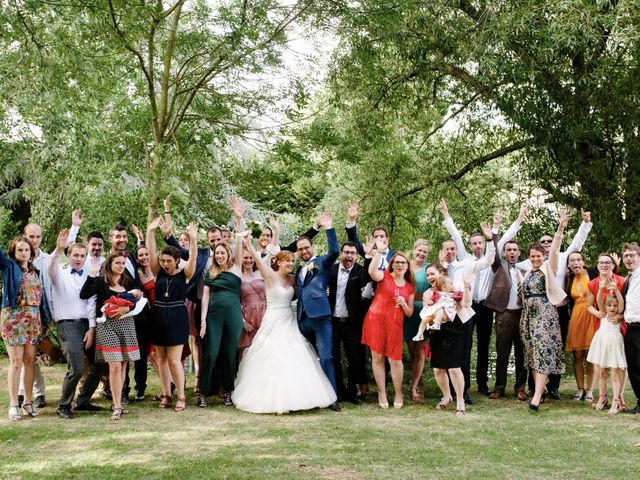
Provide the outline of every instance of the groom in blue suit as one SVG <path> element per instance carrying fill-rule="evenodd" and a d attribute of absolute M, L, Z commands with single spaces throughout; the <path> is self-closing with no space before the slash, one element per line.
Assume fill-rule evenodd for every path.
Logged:
<path fill-rule="evenodd" d="M 297 318 L 300 331 L 316 348 L 319 356 L 322 369 L 336 391 L 335 375 L 332 358 L 332 335 L 331 310 L 327 294 L 327 289 L 331 268 L 339 255 L 339 246 L 335 231 L 332 227 L 332 217 L 330 213 L 325 213 L 319 217 L 321 227 L 325 227 L 328 243 L 328 254 L 321 256 L 316 256 L 311 240 L 306 237 L 301 237 L 296 241 L 297 252 L 303 263 L 296 273 L 296 289 L 298 298 L 297 309 Z M 336 412 L 340 410 L 340 405 L 336 402 L 329 407 Z"/>

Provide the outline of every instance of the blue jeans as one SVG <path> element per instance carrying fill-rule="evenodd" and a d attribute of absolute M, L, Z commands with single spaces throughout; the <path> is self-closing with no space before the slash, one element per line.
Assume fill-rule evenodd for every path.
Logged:
<path fill-rule="evenodd" d="M 320 360 L 321 367 L 337 394 L 334 368 L 332 356 L 332 329 L 331 316 L 317 317 L 308 317 L 304 311 L 298 323 L 300 331 L 311 344 L 315 346 L 317 352 Z"/>

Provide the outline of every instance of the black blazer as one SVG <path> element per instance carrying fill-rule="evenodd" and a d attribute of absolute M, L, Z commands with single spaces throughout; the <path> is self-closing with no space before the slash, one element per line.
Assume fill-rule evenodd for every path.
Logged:
<path fill-rule="evenodd" d="M 105 301 L 109 299 L 111 295 L 110 288 L 102 275 L 94 277 L 88 276 L 81 290 L 79 296 L 82 299 L 88 299 L 95 295 L 97 296 L 96 307 L 96 311 L 97 317 L 103 316 L 102 315 L 101 309 Z M 125 275 L 125 289 L 130 290 L 138 287 L 129 275 Z"/>
<path fill-rule="evenodd" d="M 362 273 L 363 267 L 356 263 L 352 268 L 348 278 L 345 293 L 345 300 L 349 316 L 358 323 L 362 322 L 366 313 L 366 307 L 363 301 L 361 293 L 362 288 L 366 285 L 367 281 L 363 278 Z M 337 281 L 340 263 L 336 263 L 331 267 L 328 286 L 329 292 L 329 301 L 332 314 L 335 312 Z"/>

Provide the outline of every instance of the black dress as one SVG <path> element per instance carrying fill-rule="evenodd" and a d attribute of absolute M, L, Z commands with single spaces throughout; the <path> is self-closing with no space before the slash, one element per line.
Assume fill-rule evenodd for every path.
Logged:
<path fill-rule="evenodd" d="M 431 367 L 442 369 L 461 368 L 464 362 L 465 338 L 465 327 L 458 316 L 451 322 L 442 322 L 440 330 L 430 330 L 429 335 L 429 344 L 431 352 Z"/>
<path fill-rule="evenodd" d="M 161 268 L 155 283 L 155 302 L 153 310 L 152 335 L 152 344 L 160 346 L 174 346 L 187 344 L 189 329 L 189 321 L 185 301 L 189 289 L 184 270 L 170 276 Z"/>

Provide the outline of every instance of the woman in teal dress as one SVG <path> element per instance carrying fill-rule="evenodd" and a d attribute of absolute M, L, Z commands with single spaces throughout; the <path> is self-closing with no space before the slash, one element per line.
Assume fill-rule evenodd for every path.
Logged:
<path fill-rule="evenodd" d="M 201 324 L 200 335 L 206 345 L 201 372 L 200 391 L 197 404 L 200 407 L 206 407 L 206 396 L 212 394 L 211 387 L 212 376 L 217 358 L 220 362 L 222 373 L 222 385 L 224 392 L 224 405 L 232 406 L 231 394 L 233 390 L 237 364 L 237 350 L 241 333 L 243 328 L 243 321 L 240 298 L 241 290 L 242 237 L 238 236 L 236 247 L 237 254 L 235 259 L 228 245 L 222 243 L 215 248 L 209 273 L 206 277 L 202 300 Z"/>
<path fill-rule="evenodd" d="M 430 243 L 426 240 L 420 239 L 415 241 L 413 248 L 413 252 L 410 267 L 414 276 L 415 284 L 414 314 L 410 317 L 405 317 L 403 333 L 404 340 L 407 344 L 410 357 L 411 369 L 412 374 L 410 396 L 413 401 L 417 401 L 423 398 L 424 392 L 424 386 L 422 380 L 425 358 L 425 344 L 428 339 L 416 342 L 411 339 L 416 335 L 421 321 L 419 314 L 423 307 L 422 296 L 425 291 L 430 288 L 430 284 L 427 279 L 426 274 L 426 270 L 429 265 L 426 260 L 430 250 Z"/>

